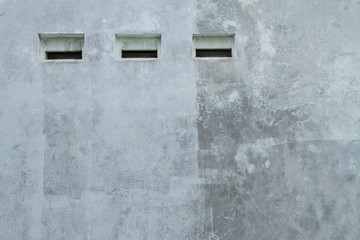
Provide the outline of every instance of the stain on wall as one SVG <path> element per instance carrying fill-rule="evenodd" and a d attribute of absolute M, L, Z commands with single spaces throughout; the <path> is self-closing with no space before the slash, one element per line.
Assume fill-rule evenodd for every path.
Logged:
<path fill-rule="evenodd" d="M 276 1 L 223 1 L 201 0 L 197 6 L 197 31 L 203 33 L 221 32 L 226 33 L 236 32 L 237 59 L 226 60 L 197 61 L 197 89 L 199 150 L 198 157 L 200 177 L 206 179 L 205 192 L 206 208 L 211 218 L 211 239 L 355 239 L 360 236 L 356 226 L 360 223 L 358 216 L 349 212 L 358 208 L 359 184 L 358 176 L 359 158 L 355 155 L 359 150 L 359 90 L 359 72 L 353 67 L 360 62 L 351 55 L 360 48 L 351 44 L 356 26 L 347 21 L 351 18 L 360 19 L 350 12 L 348 7 L 359 9 L 357 1 L 340 2 Z M 341 63 L 339 70 L 337 61 L 350 63 L 345 69 Z"/>

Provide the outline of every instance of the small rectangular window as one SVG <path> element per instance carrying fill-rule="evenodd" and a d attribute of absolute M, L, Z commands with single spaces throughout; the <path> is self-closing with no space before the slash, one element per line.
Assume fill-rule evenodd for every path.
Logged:
<path fill-rule="evenodd" d="M 75 60 L 82 59 L 82 51 L 66 51 L 62 52 L 56 51 L 46 51 L 46 59 L 50 60 L 63 59 L 71 59 Z"/>
<path fill-rule="evenodd" d="M 231 49 L 196 49 L 196 57 L 230 57 L 232 56 L 231 51 Z"/>
<path fill-rule="evenodd" d="M 46 61 L 49 60 L 82 60 L 83 55 L 82 51 L 84 43 L 84 34 L 78 33 L 44 33 L 39 35 L 39 42 L 40 40 L 39 48 L 39 54 L 40 60 Z"/>
<path fill-rule="evenodd" d="M 115 37 L 115 59 L 119 60 L 124 59 L 154 59 L 159 58 L 160 54 L 161 46 L 161 34 L 116 34 Z"/>
<path fill-rule="evenodd" d="M 157 51 L 155 50 L 122 50 L 122 58 L 157 58 Z"/>
<path fill-rule="evenodd" d="M 196 58 L 231 58 L 235 57 L 235 34 L 193 34 L 193 56 Z"/>

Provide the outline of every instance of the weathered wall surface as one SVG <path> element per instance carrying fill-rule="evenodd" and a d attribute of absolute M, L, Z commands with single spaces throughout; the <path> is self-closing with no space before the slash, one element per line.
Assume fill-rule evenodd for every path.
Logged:
<path fill-rule="evenodd" d="M 0 239 L 147 239 L 152 240 L 165 239 L 360 239 L 360 210 L 360 139 L 360 2 L 356 0 L 342 1 L 238 0 L 217 1 L 213 0 L 103 1 L 44 1 L 0 0 L 0 30 L 2 43 L 0 53 Z M 38 57 L 38 32 L 85 32 L 84 59 L 80 62 L 39 62 Z M 113 59 L 115 33 L 162 33 L 162 57 L 156 60 L 118 61 Z M 192 33 L 236 33 L 236 59 L 220 60 L 193 60 L 192 53 Z"/>
<path fill-rule="evenodd" d="M 199 172 L 208 182 L 206 189 L 206 206 L 212 211 L 213 239 L 360 239 L 359 223 L 360 189 L 359 184 L 360 120 L 360 45 L 360 1 L 219 1 L 199 0 L 197 4 L 197 28 L 199 32 L 237 32 L 237 59 L 222 61 L 197 61 L 198 104 L 199 108 L 198 128 L 199 140 Z"/>

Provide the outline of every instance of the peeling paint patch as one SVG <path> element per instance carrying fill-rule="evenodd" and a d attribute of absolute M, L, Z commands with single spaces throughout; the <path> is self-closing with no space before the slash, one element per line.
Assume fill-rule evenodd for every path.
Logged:
<path fill-rule="evenodd" d="M 265 161 L 264 165 L 266 169 L 269 169 L 270 165 L 270 161 L 268 160 L 266 161 Z"/>
<path fill-rule="evenodd" d="M 231 103 L 232 103 L 238 100 L 239 98 L 239 93 L 235 90 L 234 89 L 228 97 L 228 101 Z"/>
<path fill-rule="evenodd" d="M 272 58 L 276 53 L 276 51 L 271 42 L 272 42 L 271 38 L 273 34 L 272 31 L 261 22 L 258 22 L 258 30 L 260 34 L 260 39 L 261 53 L 268 57 Z"/>

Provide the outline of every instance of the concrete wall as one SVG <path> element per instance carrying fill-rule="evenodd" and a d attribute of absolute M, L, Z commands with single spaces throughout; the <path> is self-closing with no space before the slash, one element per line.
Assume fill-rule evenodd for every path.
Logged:
<path fill-rule="evenodd" d="M 54 240 L 67 239 L 182 240 L 195 239 L 360 239 L 360 158 L 360 2 L 356 0 L 339 1 L 333 0 L 278 0 L 274 1 L 256 0 L 174 0 L 140 1 L 0 0 L 0 193 L 0 240 L 32 239 Z M 40 62 L 38 54 L 38 32 L 85 32 L 85 42 L 82 61 L 54 62 Z M 114 60 L 115 34 L 161 33 L 161 58 L 154 60 L 122 61 Z M 236 33 L 236 59 L 218 60 L 195 60 L 192 56 L 192 37 L 193 33 Z"/>

